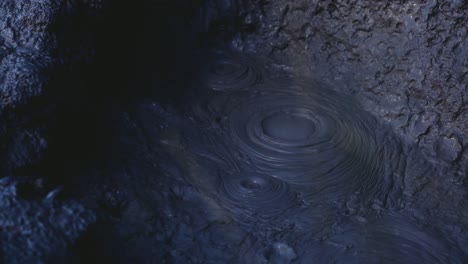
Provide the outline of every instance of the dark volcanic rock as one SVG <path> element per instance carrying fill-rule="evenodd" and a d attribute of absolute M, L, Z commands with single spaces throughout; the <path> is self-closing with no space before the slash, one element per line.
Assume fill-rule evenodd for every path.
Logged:
<path fill-rule="evenodd" d="M 50 126 L 57 115 L 53 111 L 58 97 L 54 95 L 59 85 L 62 92 L 68 88 L 57 76 L 59 69 L 82 60 L 78 55 L 63 53 L 67 48 L 63 45 L 68 38 L 67 25 L 57 25 L 65 15 L 70 21 L 80 5 L 89 10 L 100 8 L 94 4 L 102 1 L 60 1 L 50 0 L 30 1 L 0 0 L 0 175 L 0 225 L 1 263 L 43 263 L 71 261 L 70 247 L 95 219 L 94 214 L 84 208 L 76 201 L 59 201 L 55 196 L 55 192 L 41 193 L 40 188 L 24 192 L 24 186 L 35 186 L 29 180 L 10 178 L 2 178 L 7 175 L 18 174 L 20 170 L 38 164 L 49 146 Z M 89 53 L 89 47 L 83 46 L 81 50 Z"/>
<path fill-rule="evenodd" d="M 0 2 L 0 153 L 3 162 L 0 166 L 0 174 L 10 174 L 18 169 L 35 164 L 41 160 L 48 143 L 48 137 L 47 130 L 55 115 L 52 111 L 57 100 L 55 94 L 59 91 L 65 95 L 67 88 L 73 86 L 59 78 L 64 78 L 65 69 L 81 61 L 88 59 L 92 54 L 89 39 L 73 46 L 69 42 L 70 36 L 81 38 L 86 34 L 90 35 L 92 32 L 71 31 L 71 27 L 80 19 L 86 21 L 86 16 L 77 19 L 75 13 L 85 10 L 89 13 L 98 12 L 100 5 L 104 1 L 57 1 L 53 0 L 25 1 L 6 0 Z M 63 97 L 59 100 L 66 100 L 69 98 Z"/>
<path fill-rule="evenodd" d="M 0 144 L 0 154 L 2 158 L 2 173 L 9 172 L 13 169 L 27 165 L 38 160 L 46 145 L 40 125 L 32 124 L 30 117 L 38 113 L 31 113 L 21 114 L 20 110 L 27 106 L 44 93 L 44 89 L 49 79 L 49 70 L 53 62 L 51 55 L 56 38 L 48 30 L 56 18 L 59 5 L 52 1 L 1 1 L 0 6 L 0 41 L 1 45 L 0 62 L 0 118 L 1 122 L 0 133 L 2 140 Z"/>
<path fill-rule="evenodd" d="M 95 215 L 76 202 L 70 201 L 60 201 L 56 198 L 58 189 L 44 195 L 40 193 L 38 185 L 24 181 L 20 181 L 10 178 L 3 178 L 0 182 L 0 239 L 2 263 L 61 263 L 72 260 L 72 254 L 68 251 L 70 247 L 95 219 Z"/>

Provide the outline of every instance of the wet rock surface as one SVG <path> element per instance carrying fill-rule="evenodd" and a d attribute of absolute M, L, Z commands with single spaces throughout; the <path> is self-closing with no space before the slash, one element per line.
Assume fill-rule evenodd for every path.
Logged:
<path fill-rule="evenodd" d="M 98 257 L 105 263 L 465 263 L 468 258 L 468 214 L 466 190 L 468 112 L 466 102 L 467 44 L 467 5 L 462 1 L 401 1 L 397 2 L 347 1 L 162 1 L 132 6 L 117 1 L 113 7 L 106 1 L 6 1 L 0 2 L 0 137 L 1 177 L 21 170 L 46 179 L 12 177 L 0 179 L 0 256 L 8 263 L 91 263 Z M 135 19 L 121 20 L 124 13 Z"/>

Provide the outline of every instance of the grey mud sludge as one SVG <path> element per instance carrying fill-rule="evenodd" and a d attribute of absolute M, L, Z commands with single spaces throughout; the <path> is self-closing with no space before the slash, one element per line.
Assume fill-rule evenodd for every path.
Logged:
<path fill-rule="evenodd" d="M 156 233 L 163 231 L 168 233 L 131 240 L 135 247 L 144 241 L 154 241 L 161 251 L 152 254 L 154 259 L 164 259 L 166 263 L 453 263 L 462 263 L 467 253 L 442 226 L 435 226 L 416 211 L 418 200 L 411 197 L 410 190 L 422 185 L 421 180 L 431 168 L 408 151 L 406 146 L 388 128 L 362 109 L 356 98 L 335 92 L 333 88 L 315 79 L 298 77 L 288 73 L 274 74 L 268 61 L 236 53 L 217 51 L 214 56 L 210 53 L 208 66 L 202 69 L 201 79 L 193 83 L 193 92 L 180 108 L 163 107 L 153 102 L 139 108 L 141 112 L 135 122 L 149 139 L 144 142 L 160 152 L 157 180 L 148 171 L 130 172 L 141 204 L 130 206 L 127 218 L 131 218 L 136 210 L 143 214 L 154 214 L 152 222 Z"/>

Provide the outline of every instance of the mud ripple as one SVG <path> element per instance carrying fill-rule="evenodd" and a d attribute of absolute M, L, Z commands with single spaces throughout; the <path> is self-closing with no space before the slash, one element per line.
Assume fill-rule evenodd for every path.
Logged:
<path fill-rule="evenodd" d="M 292 190 L 288 184 L 278 179 L 259 173 L 245 171 L 241 172 L 220 175 L 219 180 L 219 186 L 217 192 L 217 198 L 224 207 L 237 215 L 245 217 L 254 217 L 265 220 L 279 217 L 280 215 L 287 214 L 288 210 L 299 207 L 300 203 L 296 193 Z"/>
<path fill-rule="evenodd" d="M 330 90 L 324 91 L 317 88 L 314 83 L 310 83 L 309 87 L 305 86 L 302 92 L 296 87 L 288 92 L 288 87 L 279 87 L 272 84 L 256 87 L 260 90 L 258 95 L 241 101 L 230 111 L 228 128 L 231 132 L 231 138 L 235 147 L 247 156 L 250 162 L 257 170 L 292 184 L 306 186 L 311 194 L 328 193 L 334 197 L 338 197 L 356 192 L 364 192 L 373 197 L 378 189 L 389 183 L 384 183 L 381 163 L 384 159 L 385 153 L 378 145 L 377 138 L 374 132 L 378 127 L 374 119 L 359 109 L 351 99 L 347 99 L 334 93 Z"/>
<path fill-rule="evenodd" d="M 240 55 L 220 53 L 208 56 L 209 62 L 202 69 L 202 84 L 208 88 L 217 91 L 229 91 L 242 89 L 246 89 L 262 81 L 262 74 L 258 67 L 255 64 L 253 60 L 251 60 L 245 55 Z"/>

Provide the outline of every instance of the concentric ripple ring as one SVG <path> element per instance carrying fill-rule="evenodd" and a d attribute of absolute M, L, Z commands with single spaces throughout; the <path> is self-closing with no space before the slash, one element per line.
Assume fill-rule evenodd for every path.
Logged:
<path fill-rule="evenodd" d="M 234 56 L 227 54 L 216 54 L 216 56 L 211 56 L 210 61 L 202 70 L 202 83 L 208 88 L 217 91 L 228 91 L 248 88 L 262 81 L 261 73 L 251 60 L 244 56 L 239 56 L 241 55 Z"/>
<path fill-rule="evenodd" d="M 362 111 L 352 101 L 335 94 L 331 91 L 324 92 L 311 86 L 309 92 L 299 93 L 297 89 L 291 95 L 284 91 L 288 87 L 283 87 L 283 92 L 261 86 L 262 91 L 258 96 L 249 98 L 240 103 L 229 112 L 229 128 L 234 146 L 247 156 L 249 161 L 258 171 L 276 177 L 289 183 L 308 187 L 311 193 L 329 193 L 336 197 L 362 191 L 372 196 L 378 187 L 380 179 L 379 174 L 381 168 L 379 164 L 382 159 L 375 135 L 371 129 L 377 126 L 374 119 Z"/>
<path fill-rule="evenodd" d="M 291 209 L 300 205 L 300 203 L 295 192 L 291 190 L 288 184 L 270 176 L 253 172 L 246 172 L 231 173 L 220 176 L 217 197 L 222 205 L 228 210 L 237 212 L 240 215 L 252 217 L 254 215 L 261 219 L 275 218 Z"/>

